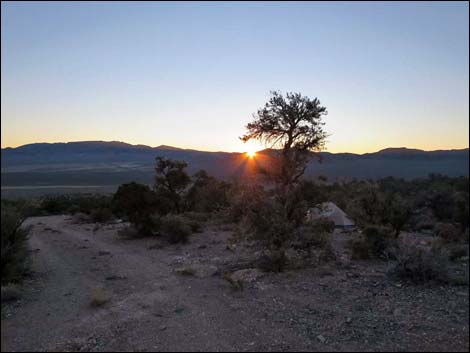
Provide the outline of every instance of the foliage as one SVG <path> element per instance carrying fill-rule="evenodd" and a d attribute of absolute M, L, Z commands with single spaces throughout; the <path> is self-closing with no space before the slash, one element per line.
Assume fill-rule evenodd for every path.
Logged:
<path fill-rule="evenodd" d="M 198 212 L 213 212 L 227 207 L 229 203 L 228 196 L 230 185 L 226 182 L 220 181 L 215 178 L 208 175 L 203 169 L 193 175 L 193 182 L 186 196 L 186 208 Z"/>
<path fill-rule="evenodd" d="M 164 235 L 168 242 L 172 244 L 181 243 L 187 243 L 188 239 L 192 232 L 191 227 L 187 222 L 185 218 L 180 215 L 168 214 L 168 215 L 161 217 L 159 221 L 161 233 Z"/>
<path fill-rule="evenodd" d="M 265 252 L 258 260 L 257 265 L 258 268 L 265 272 L 282 272 L 286 266 L 287 260 L 284 249 L 277 249 L 279 250 L 269 251 Z"/>
<path fill-rule="evenodd" d="M 155 184 L 155 191 L 160 199 L 164 199 L 170 206 L 171 211 L 178 213 L 183 212 L 182 197 L 191 180 L 185 170 L 187 163 L 183 161 L 176 161 L 162 157 L 156 157 L 156 165 L 155 169 L 156 173 Z"/>
<path fill-rule="evenodd" d="M 404 280 L 408 280 L 415 283 L 421 283 L 429 281 L 448 282 L 449 278 L 449 262 L 447 253 L 438 248 L 433 248 L 429 250 L 414 246 L 403 246 L 398 249 L 397 262 L 394 267 L 390 270 L 390 274 Z"/>
<path fill-rule="evenodd" d="M 354 260 L 355 259 L 384 258 L 389 258 L 394 256 L 394 249 L 396 246 L 396 242 L 391 229 L 383 226 L 367 226 L 363 231 L 362 237 L 353 241 L 352 244 L 352 252 Z"/>
<path fill-rule="evenodd" d="M 280 93 L 273 91 L 269 100 L 254 116 L 254 120 L 246 126 L 247 132 L 241 139 L 246 142 L 252 139 L 257 139 L 277 149 L 271 150 L 270 154 L 266 155 L 268 162 L 258 166 L 258 171 L 275 184 L 276 188 L 276 197 L 281 206 L 280 210 L 285 214 L 281 218 L 291 222 L 296 215 L 298 197 L 292 197 L 294 189 L 303 175 L 312 152 L 320 151 L 324 146 L 327 135 L 324 131 L 322 118 L 327 114 L 326 108 L 322 106 L 317 98 L 311 99 L 298 93 L 287 93 L 285 97 Z"/>
<path fill-rule="evenodd" d="M 278 249 L 282 248 L 285 242 L 291 237 L 295 230 L 296 224 L 286 218 L 283 207 L 274 198 L 266 198 L 257 200 L 246 208 L 241 225 L 243 232 L 253 239 L 261 242 L 265 246 L 270 249 Z"/>
<path fill-rule="evenodd" d="M 79 212 L 90 215 L 97 210 L 106 208 L 111 210 L 112 206 L 112 197 L 104 194 L 73 194 L 69 195 L 46 196 L 41 200 L 40 209 L 42 210 L 47 214 L 64 214 L 77 213 Z"/>
<path fill-rule="evenodd" d="M 142 236 L 151 235 L 156 227 L 154 217 L 153 217 L 155 213 L 163 208 L 161 202 L 157 199 L 157 195 L 146 185 L 133 182 L 132 183 L 124 184 L 120 186 L 113 197 L 113 201 L 116 209 L 124 214 L 132 225 L 135 227 Z"/>
<path fill-rule="evenodd" d="M 461 231 L 459 228 L 452 224 L 448 223 L 437 223 L 435 227 L 435 234 L 436 236 L 441 238 L 444 242 L 448 243 L 457 242 L 464 239 Z"/>
<path fill-rule="evenodd" d="M 28 230 L 22 226 L 24 219 L 24 215 L 14 208 L 2 205 L 1 212 L 1 257 L 2 279 L 2 283 L 16 282 L 20 280 L 22 276 L 26 271 L 28 267 L 28 250 L 27 246 Z"/>
<path fill-rule="evenodd" d="M 399 237 L 398 236 L 400 232 L 409 220 L 411 216 L 412 212 L 411 205 L 403 197 L 398 194 L 393 194 L 388 197 L 386 204 L 385 218 L 385 222 L 391 225 L 395 232 L 395 237 Z"/>
<path fill-rule="evenodd" d="M 361 185 L 356 189 L 355 189 L 351 198 L 351 202 L 348 204 L 347 211 L 357 224 L 361 226 L 384 224 L 386 223 L 386 215 L 387 211 L 385 195 L 374 185 L 367 184 L 365 185 Z"/>

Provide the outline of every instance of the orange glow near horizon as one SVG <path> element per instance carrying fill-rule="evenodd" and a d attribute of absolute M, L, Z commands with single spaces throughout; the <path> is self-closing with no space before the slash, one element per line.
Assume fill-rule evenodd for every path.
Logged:
<path fill-rule="evenodd" d="M 247 151 L 246 154 L 248 157 L 249 158 L 251 159 L 255 157 L 256 156 L 256 152 L 254 151 Z"/>

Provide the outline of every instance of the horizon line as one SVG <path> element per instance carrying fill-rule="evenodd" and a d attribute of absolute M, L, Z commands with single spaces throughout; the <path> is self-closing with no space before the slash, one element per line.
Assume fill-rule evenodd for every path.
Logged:
<path fill-rule="evenodd" d="M 131 146 L 138 147 L 138 146 L 151 148 L 153 149 L 161 147 L 172 148 L 176 150 L 196 151 L 200 152 L 217 153 L 246 153 L 246 151 L 233 151 L 211 150 L 206 150 L 194 148 L 186 148 L 169 145 L 165 144 L 161 144 L 157 146 L 153 146 L 142 144 L 134 144 L 122 141 L 116 140 L 79 140 L 77 141 L 71 141 L 63 142 L 65 141 L 53 142 L 35 142 L 23 144 L 22 145 L 1 147 L 2 150 L 7 149 L 14 149 L 19 148 L 30 145 L 41 144 L 46 144 L 50 145 L 57 144 L 80 143 L 90 143 L 94 142 L 109 143 L 118 143 L 125 144 Z M 318 152 L 323 152 L 335 154 L 345 154 L 343 153 L 361 155 L 371 153 L 376 153 L 384 150 L 393 149 L 399 149 L 414 150 L 426 152 L 451 151 L 456 150 L 468 150 L 470 147 L 454 148 L 443 149 L 425 150 L 420 148 L 400 146 L 398 147 L 389 147 L 391 146 L 379 149 L 375 151 L 364 152 L 362 153 L 342 151 L 343 152 L 332 152 L 325 149 Z M 255 151 L 258 152 L 273 148 L 267 147 L 262 149 Z"/>

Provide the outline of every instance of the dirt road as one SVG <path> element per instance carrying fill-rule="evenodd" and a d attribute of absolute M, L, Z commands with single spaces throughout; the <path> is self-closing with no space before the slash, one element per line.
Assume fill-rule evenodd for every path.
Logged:
<path fill-rule="evenodd" d="M 465 351 L 469 348 L 469 310 L 468 287 L 411 286 L 391 281 L 386 277 L 384 264 L 356 263 L 345 268 L 333 264 L 323 268 L 264 275 L 255 281 L 245 284 L 243 291 L 233 291 L 221 274 L 227 266 L 240 260 L 245 254 L 227 250 L 226 240 L 230 233 L 211 228 L 193 235 L 189 244 L 160 246 L 157 239 L 122 240 L 115 234 L 122 225 L 109 225 L 96 228 L 94 224 L 73 224 L 67 216 L 33 217 L 26 222 L 33 226 L 30 241 L 33 260 L 33 277 L 26 282 L 23 300 L 2 307 L 2 351 L 219 351 L 277 351 L 281 350 L 338 351 L 416 350 Z M 91 292 L 96 288 L 104 288 L 112 294 L 111 300 L 102 307 L 90 306 Z M 194 276 L 183 276 L 175 271 L 183 266 L 196 266 L 202 274 Z"/>

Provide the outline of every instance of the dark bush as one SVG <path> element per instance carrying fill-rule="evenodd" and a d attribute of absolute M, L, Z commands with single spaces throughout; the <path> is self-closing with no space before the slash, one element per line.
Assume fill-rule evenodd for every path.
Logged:
<path fill-rule="evenodd" d="M 463 240 L 463 235 L 460 229 L 454 225 L 449 223 L 437 223 L 434 230 L 435 230 L 435 234 L 436 236 L 441 238 L 444 242 L 448 243 L 457 242 Z"/>
<path fill-rule="evenodd" d="M 354 259 L 384 258 L 389 258 L 394 257 L 395 249 L 397 244 L 392 230 L 390 228 L 381 226 L 369 226 L 364 229 L 361 237 L 352 241 L 351 245 L 352 255 Z"/>
<path fill-rule="evenodd" d="M 129 221 L 138 231 L 142 236 L 151 235 L 157 228 L 154 215 L 163 208 L 156 195 L 147 185 L 140 184 L 132 182 L 134 183 L 123 184 L 119 187 L 113 198 L 114 206 L 118 213 L 123 213 Z"/>
<path fill-rule="evenodd" d="M 194 180 L 185 198 L 187 209 L 198 212 L 212 212 L 224 209 L 229 206 L 229 199 L 228 195 L 230 187 L 230 184 L 226 182 L 217 180 L 217 179 L 208 175 L 204 170 L 201 170 L 192 176 Z"/>
<path fill-rule="evenodd" d="M 434 248 L 430 250 L 425 249 L 414 246 L 401 246 L 398 251 L 396 265 L 390 270 L 390 274 L 404 280 L 408 280 L 415 283 L 421 283 L 429 281 L 448 282 L 449 278 L 449 261 L 447 253 L 438 248 Z"/>
<path fill-rule="evenodd" d="M 265 272 L 282 272 L 286 266 L 287 260 L 284 250 L 279 249 L 281 250 L 269 251 L 263 254 L 259 259 L 257 263 L 258 268 Z"/>
<path fill-rule="evenodd" d="M 368 244 L 362 239 L 354 239 L 351 243 L 352 259 L 357 260 L 362 260 L 369 259 L 370 257 Z"/>
<path fill-rule="evenodd" d="M 2 205 L 1 212 L 1 251 L 2 283 L 16 282 L 20 280 L 22 276 L 28 268 L 27 262 L 28 256 L 27 244 L 28 230 L 22 227 L 22 225 L 24 218 L 17 210 Z"/>
<path fill-rule="evenodd" d="M 94 210 L 90 213 L 90 217 L 93 222 L 101 223 L 105 223 L 110 221 L 113 217 L 113 213 L 111 209 L 109 208 L 98 208 Z"/>
<path fill-rule="evenodd" d="M 168 215 L 161 217 L 159 221 L 160 227 L 161 232 L 168 242 L 172 244 L 181 243 L 187 243 L 188 239 L 191 234 L 191 228 L 183 217 L 179 215 L 168 214 Z"/>

